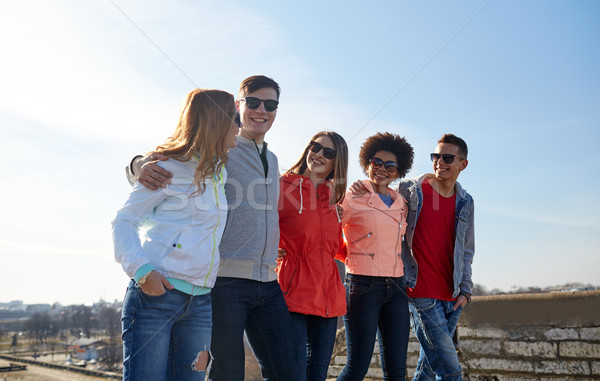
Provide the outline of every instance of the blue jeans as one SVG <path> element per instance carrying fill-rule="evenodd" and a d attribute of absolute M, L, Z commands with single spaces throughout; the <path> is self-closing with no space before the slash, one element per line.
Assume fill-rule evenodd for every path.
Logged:
<path fill-rule="evenodd" d="M 174 290 L 167 290 L 163 295 L 151 296 L 144 293 L 132 280 L 128 287 L 124 301 L 122 313 L 122 336 L 124 349 L 123 366 L 123 380 L 204 380 L 210 359 L 212 307 L 210 294 L 193 296 Z M 199 360 L 202 351 L 203 360 Z"/>
<path fill-rule="evenodd" d="M 209 374 L 209 380 L 244 381 L 245 356 L 243 338 L 245 332 L 261 370 L 264 380 L 272 381 L 276 380 L 287 381 L 300 380 L 296 351 L 295 336 L 291 328 L 291 318 L 280 287 L 277 281 L 263 282 L 246 279 L 226 277 L 218 277 L 212 292 L 213 302 L 213 340 L 211 350 L 214 358 L 213 365 Z"/>
<path fill-rule="evenodd" d="M 298 346 L 297 349 L 298 358 L 297 363 L 300 364 L 302 380 L 315 381 L 325 381 L 334 346 L 337 326 L 337 317 L 329 318 L 318 316 L 295 313 L 291 313 L 292 322 L 292 326 L 297 336 L 295 341 Z"/>
<path fill-rule="evenodd" d="M 426 298 L 415 298 L 411 300 L 410 307 L 412 318 L 413 329 L 420 343 L 420 352 L 417 367 L 413 381 L 434 380 L 462 381 L 462 374 L 455 346 L 452 339 L 458 323 L 459 318 L 463 308 L 461 307 L 454 311 L 455 302 Z"/>
<path fill-rule="evenodd" d="M 363 380 L 368 370 L 373 352 L 376 337 L 378 335 L 384 380 L 405 380 L 406 374 L 406 360 L 410 322 L 409 324 L 408 298 L 406 294 L 404 277 L 394 278 L 366 276 L 347 274 L 345 285 L 347 292 L 347 305 L 348 311 L 344 318 L 346 333 L 347 363 L 337 380 Z"/>

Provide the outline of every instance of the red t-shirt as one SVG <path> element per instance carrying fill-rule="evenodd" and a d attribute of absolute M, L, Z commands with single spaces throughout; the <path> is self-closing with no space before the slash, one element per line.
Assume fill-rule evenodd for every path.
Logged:
<path fill-rule="evenodd" d="M 432 188 L 429 182 L 425 180 L 422 185 L 423 197 L 423 205 L 417 221 L 413 239 L 413 253 L 418 265 L 418 276 L 415 288 L 409 291 L 409 297 L 431 298 L 448 301 L 455 301 L 452 295 L 454 290 L 453 277 L 453 256 L 455 237 L 455 215 L 456 195 L 447 198 L 442 196 Z"/>

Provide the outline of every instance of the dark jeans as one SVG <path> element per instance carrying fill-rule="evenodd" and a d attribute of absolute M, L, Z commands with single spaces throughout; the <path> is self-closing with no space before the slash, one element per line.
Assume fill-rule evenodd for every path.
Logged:
<path fill-rule="evenodd" d="M 209 380 L 218 381 L 244 381 L 245 356 L 243 340 L 244 330 L 256 358 L 264 379 L 270 381 L 278 380 L 285 381 L 300 380 L 293 332 L 290 328 L 291 318 L 278 282 L 262 282 L 238 278 L 218 277 L 212 291 L 213 305 L 212 352 L 214 359 L 209 375 Z"/>
<path fill-rule="evenodd" d="M 348 311 L 344 318 L 346 333 L 347 363 L 337 380 L 362 380 L 365 376 L 369 367 L 374 348 L 375 339 L 378 335 L 381 357 L 381 362 L 385 380 L 406 380 L 406 361 L 409 331 L 409 323 L 408 298 L 406 294 L 404 277 L 394 278 L 366 276 L 347 274 L 345 285 L 347 292 L 347 299 Z"/>
<path fill-rule="evenodd" d="M 293 328 L 297 336 L 295 340 L 298 346 L 297 350 L 298 358 L 297 362 L 300 363 L 302 380 L 315 381 L 324 381 L 327 377 L 327 373 L 334 345 L 337 325 L 337 317 L 329 318 L 318 316 L 295 313 L 291 313 Z M 305 372 L 301 371 L 305 368 Z"/>

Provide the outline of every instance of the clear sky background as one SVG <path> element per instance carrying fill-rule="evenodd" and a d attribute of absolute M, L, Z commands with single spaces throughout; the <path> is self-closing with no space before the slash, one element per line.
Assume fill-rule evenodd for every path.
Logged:
<path fill-rule="evenodd" d="M 240 82 L 249 75 L 264 74 L 277 80 L 283 89 L 277 119 L 265 140 L 280 159 L 281 171 L 290 167 L 314 132 L 332 129 L 346 138 L 350 148 L 350 182 L 363 177 L 358 165 L 358 149 L 365 138 L 381 130 L 402 134 L 414 145 L 416 155 L 411 177 L 431 170 L 429 155 L 442 133 L 453 132 L 469 143 L 469 165 L 458 180 L 474 196 L 476 208 L 476 250 L 472 280 L 488 288 L 543 287 L 571 282 L 600 284 L 600 203 L 599 199 L 600 85 L 600 2 L 592 0 L 515 1 L 306 1 L 289 3 L 280 1 L 75 1 L 23 1 L 4 2 L 0 14 L 0 139 L 4 161 L 0 168 L 0 303 L 18 299 L 28 303 L 89 303 L 123 298 L 128 279 L 113 258 L 110 222 L 130 190 L 123 169 L 134 154 L 147 152 L 163 141 L 174 129 L 180 103 L 186 93 L 195 87 L 220 88 L 236 94 Z"/>

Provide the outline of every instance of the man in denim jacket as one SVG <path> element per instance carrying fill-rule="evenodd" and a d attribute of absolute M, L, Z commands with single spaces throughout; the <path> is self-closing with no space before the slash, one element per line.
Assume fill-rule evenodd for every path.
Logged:
<path fill-rule="evenodd" d="M 417 279 L 416 285 L 408 291 L 413 328 L 421 346 L 417 367 L 413 381 L 430 380 L 462 380 L 461 369 L 455 347 L 452 339 L 462 310 L 470 300 L 472 287 L 471 266 L 474 254 L 474 213 L 473 198 L 456 182 L 460 172 L 466 168 L 468 149 L 464 140 L 451 134 L 445 134 L 438 142 L 435 152 L 431 154 L 434 172 L 415 179 L 401 181 L 398 191 L 408 200 L 409 210 L 404 250 L 412 250 L 418 266 L 418 275 L 415 267 L 409 266 L 405 269 L 407 279 Z"/>

